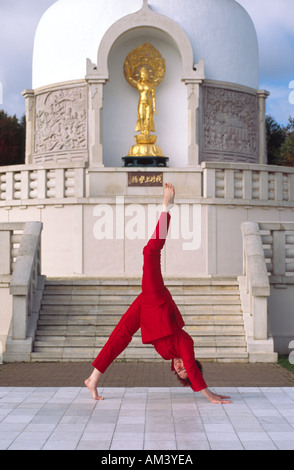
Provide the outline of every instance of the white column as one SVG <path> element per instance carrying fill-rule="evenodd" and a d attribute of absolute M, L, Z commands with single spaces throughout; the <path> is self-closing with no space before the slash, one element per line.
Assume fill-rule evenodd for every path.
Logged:
<path fill-rule="evenodd" d="M 267 315 L 268 317 L 267 310 L 267 296 L 252 296 L 252 304 L 253 326 L 253 336 L 255 340 L 268 340 L 268 322 Z"/>
<path fill-rule="evenodd" d="M 188 114 L 188 166 L 195 166 L 200 164 L 200 154 L 199 156 L 200 141 L 199 137 L 200 133 L 199 110 L 200 85 L 203 81 L 199 79 L 185 79 L 183 80 L 187 87 Z"/>
<path fill-rule="evenodd" d="M 107 80 L 101 79 L 90 78 L 92 79 L 87 79 L 89 86 L 89 160 L 90 166 L 100 167 L 104 167 L 103 160 L 103 136 L 102 132 L 103 110 L 103 87 L 106 81 Z"/>
<path fill-rule="evenodd" d="M 25 340 L 27 336 L 27 329 L 28 307 L 28 299 L 26 295 L 14 295 L 13 298 L 12 326 L 12 338 L 18 340 Z"/>
<path fill-rule="evenodd" d="M 34 105 L 35 101 L 34 90 L 24 90 L 22 93 L 25 99 L 26 109 L 26 140 L 25 163 L 28 164 L 33 163 L 33 159 L 34 133 Z"/>
<path fill-rule="evenodd" d="M 272 248 L 273 254 L 273 275 L 285 276 L 286 266 L 285 249 L 286 239 L 286 235 L 285 230 L 273 230 L 272 234 L 273 238 L 273 244 Z"/>
<path fill-rule="evenodd" d="M 47 185 L 46 170 L 44 169 L 38 169 L 37 172 L 37 195 L 38 199 L 46 199 L 47 195 Z"/>
<path fill-rule="evenodd" d="M 206 198 L 215 198 L 216 196 L 216 190 L 215 192 L 216 187 L 216 183 L 215 179 L 216 177 L 216 173 L 215 168 L 209 168 L 205 167 L 205 163 L 206 162 L 202 163 L 203 173 L 203 197 Z"/>
<path fill-rule="evenodd" d="M 63 168 L 57 168 L 55 171 L 55 198 L 59 199 L 60 198 L 61 199 L 65 197 L 65 169 Z"/>
<path fill-rule="evenodd" d="M 267 154 L 266 133 L 265 117 L 266 109 L 266 100 L 270 93 L 262 89 L 257 91 L 258 101 L 258 108 L 259 130 L 259 164 L 267 164 Z"/>
<path fill-rule="evenodd" d="M 0 263 L 0 274 L 11 274 L 11 232 L 8 230 L 1 230 L 0 233 L 0 248 L 1 252 Z"/>

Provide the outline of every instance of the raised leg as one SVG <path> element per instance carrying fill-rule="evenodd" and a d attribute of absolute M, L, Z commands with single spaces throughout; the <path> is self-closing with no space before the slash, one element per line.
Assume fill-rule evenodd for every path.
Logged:
<path fill-rule="evenodd" d="M 163 289 L 165 288 L 161 270 L 161 252 L 165 244 L 171 217 L 168 211 L 174 203 L 175 192 L 174 187 L 168 183 L 164 185 L 163 206 L 163 210 L 160 216 L 154 232 L 143 251 L 144 260 L 142 282 L 142 290 L 144 294 L 152 297 L 161 295 Z"/>

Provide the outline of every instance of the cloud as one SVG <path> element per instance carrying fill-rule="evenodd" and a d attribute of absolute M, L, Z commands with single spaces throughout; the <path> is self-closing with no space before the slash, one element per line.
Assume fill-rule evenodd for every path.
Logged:
<path fill-rule="evenodd" d="M 270 36 L 273 30 L 278 30 L 281 28 L 293 34 L 293 0 L 237 0 L 238 3 L 246 9 L 253 21 L 259 34 L 265 38 Z"/>
<path fill-rule="evenodd" d="M 270 92 L 270 96 L 267 101 L 267 113 L 272 115 L 276 120 L 282 124 L 286 124 L 290 115 L 293 116 L 294 108 L 290 94 L 289 84 L 294 78 L 294 0 L 237 0 L 239 4 L 245 8 L 254 23 L 258 39 L 259 47 L 260 77 L 260 88 L 266 89 Z"/>
<path fill-rule="evenodd" d="M 254 23 L 258 39 L 259 47 L 260 65 L 261 81 L 266 77 L 271 77 L 271 79 L 289 79 L 294 78 L 294 70 L 293 66 L 294 62 L 294 15 L 293 0 L 284 0 L 280 1 L 274 0 L 238 0 L 238 3 L 244 7 L 251 17 Z"/>
<path fill-rule="evenodd" d="M 289 101 L 291 105 L 294 105 L 294 91 L 291 91 L 289 97 Z M 294 89 L 294 80 L 289 83 L 289 87 L 291 90 Z"/>
<path fill-rule="evenodd" d="M 294 112 L 294 94 L 288 83 L 287 86 L 271 85 L 265 88 L 270 91 L 270 96 L 267 100 L 266 107 L 266 114 L 270 115 L 278 122 L 283 125 L 287 125 L 289 116 L 293 116 Z"/>
<path fill-rule="evenodd" d="M 260 55 L 260 87 L 268 90 L 271 94 L 267 101 L 268 107 L 276 117 L 284 123 L 288 120 L 288 116 L 294 113 L 294 105 L 289 102 L 290 91 L 288 83 L 294 79 L 294 0 L 236 0 L 246 10 L 254 22 L 258 38 Z M 38 23 L 44 12 L 57 0 L 0 0 L 1 27 L 0 32 L 0 83 L 3 89 L 2 94 L 3 108 L 10 114 L 16 114 L 19 118 L 24 114 L 25 108 L 24 99 L 21 94 L 23 89 L 32 87 L 32 58 L 34 37 Z"/>

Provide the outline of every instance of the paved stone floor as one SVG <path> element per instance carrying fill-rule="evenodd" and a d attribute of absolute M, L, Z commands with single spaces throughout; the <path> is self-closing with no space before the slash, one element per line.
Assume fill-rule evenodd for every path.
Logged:
<path fill-rule="evenodd" d="M 0 445 L 2 450 L 154 450 L 161 451 L 182 450 L 294 450 L 294 387 L 214 387 L 215 392 L 230 394 L 234 403 L 226 405 L 211 405 L 201 393 L 193 393 L 190 388 L 168 387 L 101 387 L 100 392 L 104 397 L 103 401 L 93 401 L 87 389 L 79 387 L 0 387 Z"/>
<path fill-rule="evenodd" d="M 193 393 L 190 388 L 181 387 L 165 363 L 114 363 L 104 376 L 99 391 L 106 399 L 95 402 L 83 384 L 84 379 L 93 368 L 87 363 L 51 363 L 37 364 L 0 364 L 0 450 L 96 450 L 113 452 L 134 451 L 149 451 L 244 450 L 294 450 L 294 375 L 276 364 L 222 364 L 204 363 L 205 379 L 211 389 L 231 396 L 233 403 L 226 405 L 211 405 L 201 393 Z"/>

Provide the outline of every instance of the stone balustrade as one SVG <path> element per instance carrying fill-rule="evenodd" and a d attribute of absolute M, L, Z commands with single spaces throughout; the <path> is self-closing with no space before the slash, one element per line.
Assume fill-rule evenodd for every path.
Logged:
<path fill-rule="evenodd" d="M 270 282 L 275 283 L 287 283 L 289 282 L 294 283 L 294 222 L 276 223 L 259 223 L 259 228 L 261 232 L 262 243 L 266 261 L 267 270 L 270 276 Z"/>
<path fill-rule="evenodd" d="M 276 203 L 276 205 L 290 206 L 294 206 L 294 172 L 293 168 L 278 166 L 259 165 L 235 163 L 234 164 L 213 162 L 202 162 L 203 176 L 203 198 L 213 198 L 215 202 L 220 201 L 229 200 L 235 204 L 241 203 L 255 204 L 253 203 L 265 204 L 270 201 Z"/>
<path fill-rule="evenodd" d="M 41 273 L 41 240 L 42 222 L 28 222 L 23 224 L 15 223 L 6 223 L 0 224 L 0 234 L 1 252 L 5 254 L 5 262 L 1 263 L 1 274 L 10 277 L 10 293 L 12 296 L 12 317 L 4 355 L 4 360 L 7 362 L 18 360 L 26 360 L 30 354 L 32 349 L 32 343 L 36 325 L 42 293 L 44 279 Z"/>
<path fill-rule="evenodd" d="M 250 312 L 253 318 L 253 334 L 255 339 L 267 339 L 267 298 L 270 294 L 270 289 L 261 236 L 258 224 L 254 222 L 247 222 L 242 224 L 244 255 L 243 273 L 246 279 L 246 289 L 250 297 Z"/>
<path fill-rule="evenodd" d="M 270 202 L 276 206 L 293 207 L 294 203 L 294 168 L 276 166 L 234 163 L 203 162 L 199 173 L 202 177 L 202 199 L 211 200 L 215 203 L 222 203 L 238 205 L 266 205 Z M 95 197 L 97 190 L 93 190 L 92 186 L 86 187 L 86 163 L 49 163 L 42 165 L 13 166 L 0 168 L 0 206 L 10 204 L 14 205 L 36 201 L 49 202 L 56 200 L 69 200 L 73 198 L 83 198 L 87 195 Z M 122 168 L 118 168 L 115 172 L 116 179 L 129 172 Z M 101 168 L 97 170 L 103 179 L 108 175 L 108 168 Z M 161 169 L 159 170 L 169 174 L 170 168 Z M 127 182 L 127 177 L 123 177 L 123 181 Z"/>
<path fill-rule="evenodd" d="M 5 282 L 10 281 L 11 276 L 13 269 L 14 264 L 18 251 L 22 235 L 26 223 L 20 222 L 15 222 L 11 223 L 7 222 L 8 223 L 0 223 L 0 245 L 1 249 L 0 268 L 0 282 Z"/>
<path fill-rule="evenodd" d="M 262 361 L 265 362 L 275 362 L 276 358 L 274 351 L 273 338 L 269 337 L 268 326 L 268 313 L 267 304 L 270 293 L 270 285 L 269 280 L 260 230 L 258 223 L 252 222 L 246 222 L 242 224 L 243 244 L 243 276 L 239 276 L 240 292 L 247 342 L 247 346 L 250 362 Z"/>
<path fill-rule="evenodd" d="M 57 168 L 57 164 L 49 164 L 40 166 L 36 165 L 24 165 L 5 167 L 0 168 L 0 202 L 10 203 L 30 200 L 34 200 L 74 198 L 85 197 L 85 172 L 86 164 L 80 164 L 71 163 L 71 165 L 59 163 Z"/>

